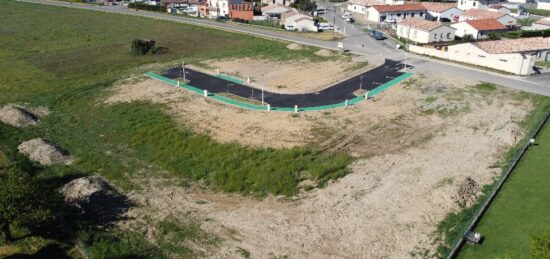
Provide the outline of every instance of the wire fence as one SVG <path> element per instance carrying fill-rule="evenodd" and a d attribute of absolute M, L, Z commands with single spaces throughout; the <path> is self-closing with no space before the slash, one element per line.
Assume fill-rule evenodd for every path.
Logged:
<path fill-rule="evenodd" d="M 344 107 L 354 105 L 365 100 L 365 96 L 358 96 L 349 100 L 327 105 L 307 107 L 272 107 L 254 104 L 233 99 L 229 97 L 213 93 L 206 92 L 207 97 L 209 97 L 218 101 L 231 105 L 243 108 L 255 110 L 291 112 L 317 111 Z M 169 84 L 175 86 L 183 88 L 198 94 L 204 95 L 206 90 L 187 84 L 185 84 L 176 80 L 168 78 L 153 72 L 148 72 L 144 74 L 149 77 Z M 379 94 L 387 89 L 412 76 L 413 73 L 408 72 L 397 77 L 373 89 L 368 92 L 368 97 L 372 97 Z M 241 82 L 237 82 L 242 84 L 242 81 L 223 74 L 222 76 L 217 76 L 233 83 L 235 79 Z"/>
<path fill-rule="evenodd" d="M 501 188 L 510 175 L 516 167 L 519 162 L 531 145 L 530 140 L 536 138 L 540 132 L 547 122 L 550 117 L 550 110 L 543 119 L 539 123 L 532 134 L 527 140 L 524 144 L 522 148 L 517 152 L 514 158 L 504 174 L 501 177 L 483 204 L 473 218 L 461 237 L 454 246 L 446 259 L 453 259 L 457 257 L 459 253 L 466 241 L 465 236 L 469 231 L 473 231 L 476 226 L 479 222 L 481 218 L 487 210 Z"/>

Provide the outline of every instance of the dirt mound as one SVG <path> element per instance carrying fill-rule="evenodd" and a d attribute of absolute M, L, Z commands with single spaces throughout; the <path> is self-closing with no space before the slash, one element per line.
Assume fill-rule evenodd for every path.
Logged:
<path fill-rule="evenodd" d="M 286 46 L 288 48 L 286 49 L 295 50 L 299 50 L 303 49 L 303 46 L 295 43 L 292 43 Z"/>
<path fill-rule="evenodd" d="M 456 203 L 462 208 L 468 207 L 472 205 L 475 201 L 478 196 L 481 192 L 481 187 L 476 181 L 469 177 L 466 177 L 458 186 L 456 195 L 453 197 Z"/>
<path fill-rule="evenodd" d="M 126 196 L 120 193 L 101 176 L 90 176 L 76 179 L 66 184 L 59 190 L 67 204 L 78 217 L 90 220 L 97 224 L 108 224 L 116 220 L 120 219 L 127 210 L 130 204 Z"/>
<path fill-rule="evenodd" d="M 31 160 L 39 163 L 43 165 L 66 164 L 70 164 L 72 161 L 70 155 L 64 150 L 49 141 L 39 138 L 26 141 L 21 143 L 18 147 L 19 152 L 27 157 Z"/>
<path fill-rule="evenodd" d="M 17 127 L 21 128 L 30 126 L 38 124 L 38 117 L 32 113 L 28 111 L 22 107 L 19 107 L 11 105 L 5 105 L 0 111 L 0 122 Z"/>
<path fill-rule="evenodd" d="M 316 55 L 325 57 L 329 57 L 334 56 L 334 52 L 330 50 L 324 49 L 320 49 L 319 51 L 315 52 Z"/>

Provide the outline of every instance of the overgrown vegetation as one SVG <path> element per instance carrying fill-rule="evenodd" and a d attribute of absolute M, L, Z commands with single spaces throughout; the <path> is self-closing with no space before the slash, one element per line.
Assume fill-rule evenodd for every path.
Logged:
<path fill-rule="evenodd" d="M 158 5 L 151 5 L 143 3 L 129 3 L 128 6 L 128 8 L 133 8 L 137 10 L 137 9 L 149 11 L 164 12 L 167 10 L 162 6 Z"/>

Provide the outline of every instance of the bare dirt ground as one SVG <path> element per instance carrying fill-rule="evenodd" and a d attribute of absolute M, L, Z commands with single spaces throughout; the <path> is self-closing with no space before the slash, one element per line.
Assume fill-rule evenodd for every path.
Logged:
<path fill-rule="evenodd" d="M 367 70 L 373 66 L 363 67 L 357 67 L 358 62 L 351 62 L 347 60 L 339 59 L 321 62 L 312 63 L 308 62 L 281 62 L 257 59 L 231 59 L 229 60 L 214 60 L 203 62 L 212 71 L 220 70 L 220 72 L 238 77 L 244 80 L 249 77 L 252 79 L 251 85 L 260 88 L 263 83 L 266 91 L 281 93 L 299 93 L 316 92 L 359 72 Z M 332 55 L 326 51 L 321 51 L 316 55 L 323 56 Z"/>
<path fill-rule="evenodd" d="M 138 229 L 146 227 L 144 219 L 162 219 L 176 215 L 193 215 L 203 220 L 202 228 L 221 237 L 223 241 L 218 248 L 209 251 L 206 255 L 216 258 L 233 258 L 241 256 L 243 250 L 249 251 L 251 258 L 394 258 L 410 258 L 414 251 L 425 250 L 433 252 L 435 227 L 448 212 L 458 210 L 459 206 L 455 200 L 459 186 L 468 176 L 480 185 L 490 183 L 499 171 L 492 167 L 525 133 L 520 124 L 532 107 L 531 101 L 514 92 L 498 88 L 487 93 L 470 86 L 475 84 L 449 75 L 418 75 L 370 100 L 349 108 L 295 115 L 286 113 L 249 111 L 220 104 L 152 80 L 128 83 L 121 82 L 114 90 L 107 102 L 145 100 L 168 104 L 170 114 L 199 132 L 204 132 L 221 142 L 235 141 L 246 145 L 284 147 L 309 144 L 331 151 L 347 152 L 358 158 L 352 165 L 350 174 L 322 189 L 314 189 L 292 198 L 268 197 L 264 199 L 219 193 L 196 187 L 179 187 L 166 180 L 144 179 L 138 180 L 144 189 L 128 194 L 131 199 L 142 205 L 131 209 L 128 213 L 134 220 L 122 224 Z"/>

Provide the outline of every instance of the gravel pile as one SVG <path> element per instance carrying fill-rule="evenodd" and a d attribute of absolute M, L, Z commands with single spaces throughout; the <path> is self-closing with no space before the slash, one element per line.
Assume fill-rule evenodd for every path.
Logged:
<path fill-rule="evenodd" d="M 26 141 L 21 143 L 18 147 L 19 152 L 27 157 L 31 160 L 39 163 L 43 165 L 67 164 L 71 164 L 72 160 L 69 154 L 64 150 L 60 148 L 54 144 L 46 140 L 39 138 Z"/>
<path fill-rule="evenodd" d="M 11 105 L 6 105 L 0 109 L 0 122 L 17 127 L 22 128 L 32 126 L 38 124 L 38 117 L 32 113 L 26 110 L 25 108 Z"/>

